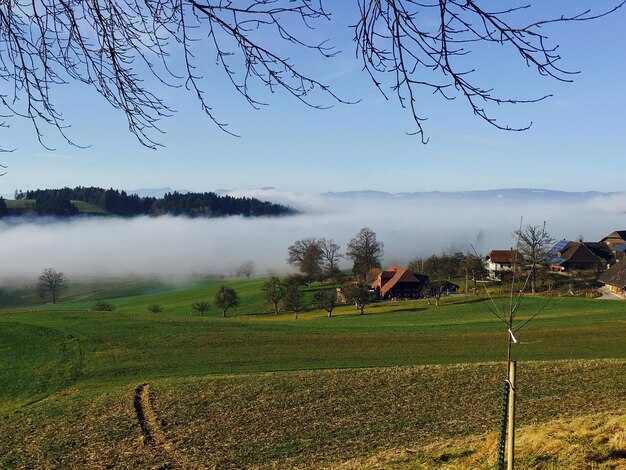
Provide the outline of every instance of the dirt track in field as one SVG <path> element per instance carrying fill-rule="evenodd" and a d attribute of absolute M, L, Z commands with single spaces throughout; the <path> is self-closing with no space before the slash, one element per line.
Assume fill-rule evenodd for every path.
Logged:
<path fill-rule="evenodd" d="M 150 390 L 150 386 L 147 382 L 135 388 L 134 405 L 138 421 L 142 431 L 144 445 L 152 447 L 155 453 L 160 454 L 168 463 L 166 468 L 171 469 L 189 469 L 202 468 L 193 464 L 182 454 L 176 450 L 166 438 L 153 405 L 154 396 Z"/>

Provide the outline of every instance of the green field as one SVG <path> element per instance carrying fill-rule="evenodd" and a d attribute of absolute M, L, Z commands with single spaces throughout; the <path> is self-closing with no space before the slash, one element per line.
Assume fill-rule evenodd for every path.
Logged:
<path fill-rule="evenodd" d="M 310 309 L 295 320 L 292 313 L 273 315 L 261 297 L 260 280 L 200 279 L 183 287 L 137 279 L 75 285 L 57 305 L 35 305 L 26 288 L 0 290 L 0 299 L 6 307 L 0 311 L 0 443 L 0 467 L 49 466 L 54 461 L 70 466 L 157 466 L 169 461 L 180 467 L 198 467 L 203 460 L 216 467 L 331 465 L 354 458 L 363 458 L 389 449 L 493 431 L 497 425 L 497 395 L 506 345 L 506 332 L 480 299 L 472 296 L 446 297 L 438 308 L 424 300 L 373 304 L 362 317 L 352 306 L 339 307 L 329 319 L 324 312 Z M 517 335 L 520 341 L 513 353 L 520 362 L 522 400 L 528 407 L 522 414 L 522 424 L 540 423 L 561 416 L 577 416 L 609 412 L 624 413 L 622 396 L 626 386 L 626 303 L 561 297 L 552 299 L 546 310 Z M 168 445 L 137 446 L 142 434 L 133 406 L 134 389 L 149 382 L 154 410 Z M 191 303 L 201 300 L 212 302 L 217 287 L 224 282 L 237 289 L 243 305 L 224 319 L 216 307 L 203 316 L 191 311 Z M 545 303 L 545 298 L 525 297 L 520 319 L 527 318 Z M 96 300 L 107 300 L 117 307 L 112 313 L 90 310 Z M 163 313 L 149 314 L 146 306 L 157 303 L 163 307 Z M 93 454 L 111 444 L 97 460 Z M 93 445 L 80 441 L 92 435 Z M 30 431 L 39 438 L 27 440 Z M 316 286 L 307 291 L 309 300 Z"/>
<path fill-rule="evenodd" d="M 7 207 L 12 215 L 19 215 L 29 213 L 35 210 L 35 199 L 10 200 L 6 200 Z M 95 205 L 81 201 L 71 200 L 72 204 L 77 207 L 80 213 L 88 215 L 106 215 L 107 213 L 105 210 Z"/>

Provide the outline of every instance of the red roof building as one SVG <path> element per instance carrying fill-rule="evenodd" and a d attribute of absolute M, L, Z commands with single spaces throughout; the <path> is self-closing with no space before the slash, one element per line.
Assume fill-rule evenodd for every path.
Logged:
<path fill-rule="evenodd" d="M 370 286 L 375 290 L 377 295 L 381 298 L 397 300 L 402 299 L 413 299 L 421 297 L 423 287 L 428 283 L 428 276 L 416 275 L 398 265 L 392 265 L 379 273 L 377 277 Z"/>
<path fill-rule="evenodd" d="M 522 259 L 520 254 L 516 250 L 510 249 L 508 250 L 493 250 L 489 252 L 485 258 L 490 279 L 491 278 L 500 279 L 501 274 L 503 273 L 512 271 L 514 263 L 520 263 Z"/>

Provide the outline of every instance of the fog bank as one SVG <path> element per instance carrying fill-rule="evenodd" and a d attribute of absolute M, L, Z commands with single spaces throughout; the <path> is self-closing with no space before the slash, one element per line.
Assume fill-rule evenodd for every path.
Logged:
<path fill-rule="evenodd" d="M 614 230 L 626 229 L 626 197 L 615 196 L 590 200 L 584 203 L 523 201 L 399 200 L 372 200 L 336 199 L 310 194 L 285 193 L 274 190 L 257 196 L 290 205 L 302 211 L 300 215 L 278 218 L 253 218 L 233 217 L 214 219 L 195 219 L 172 217 L 122 219 L 118 218 L 86 218 L 63 220 L 5 219 L 0 222 L 0 278 L 36 278 L 45 267 L 53 267 L 71 276 L 144 276 L 183 277 L 194 274 L 229 274 L 245 261 L 255 261 L 259 276 L 269 272 L 282 273 L 289 270 L 285 260 L 288 246 L 298 239 L 306 237 L 333 238 L 345 248 L 347 242 L 364 226 L 372 228 L 385 245 L 385 263 L 405 263 L 413 257 L 445 252 L 466 251 L 473 245 L 479 253 L 512 247 L 515 242 L 511 234 L 519 225 L 521 215 L 525 224 L 541 224 L 545 219 L 549 233 L 556 239 L 583 236 L 585 240 L 596 241 Z"/>

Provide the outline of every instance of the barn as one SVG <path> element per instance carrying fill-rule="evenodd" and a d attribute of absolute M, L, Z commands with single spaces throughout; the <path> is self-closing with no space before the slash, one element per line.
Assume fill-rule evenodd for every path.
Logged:
<path fill-rule="evenodd" d="M 622 261 L 616 263 L 611 267 L 600 275 L 598 279 L 612 292 L 626 296 L 626 261 Z"/>
<path fill-rule="evenodd" d="M 379 273 L 371 286 L 374 290 L 379 298 L 395 300 L 421 298 L 423 289 L 428 282 L 428 276 L 415 274 L 398 265 L 392 265 Z"/>

